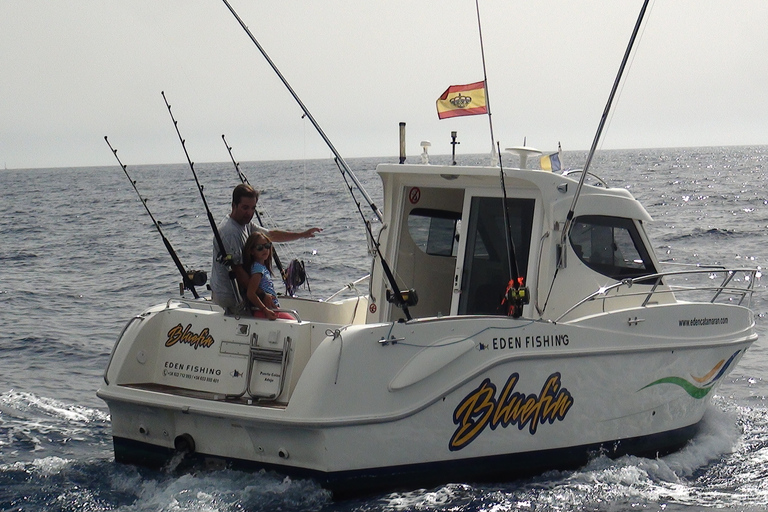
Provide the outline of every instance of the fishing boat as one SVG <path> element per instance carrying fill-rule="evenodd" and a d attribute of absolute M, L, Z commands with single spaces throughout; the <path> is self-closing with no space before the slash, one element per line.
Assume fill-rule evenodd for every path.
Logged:
<path fill-rule="evenodd" d="M 529 168 L 522 160 L 535 152 L 526 147 L 512 150 L 522 158 L 517 167 L 443 165 L 398 163 L 378 165 L 383 191 L 382 228 L 369 236 L 374 255 L 366 292 L 317 300 L 286 296 L 280 302 L 291 319 L 266 320 L 246 314 L 231 315 L 205 297 L 171 298 L 129 319 L 113 348 L 99 393 L 111 412 L 115 457 L 120 462 L 159 466 L 170 462 L 269 470 L 317 481 L 338 496 L 443 483 L 503 480 L 582 465 L 593 457 L 631 454 L 654 457 L 679 449 L 695 435 L 712 396 L 757 337 L 750 301 L 758 274 L 756 269 L 703 266 L 669 268 L 659 260 L 644 227 L 652 218 L 628 190 L 586 180 L 587 170 L 561 173 Z"/>
<path fill-rule="evenodd" d="M 207 299 L 172 299 L 148 309 L 128 321 L 115 346 L 98 395 L 109 405 L 117 461 L 161 466 L 180 451 L 199 461 L 225 460 L 237 467 L 264 468 L 316 480 L 339 494 L 450 481 L 505 479 L 584 464 L 593 454 L 657 456 L 678 449 L 694 436 L 711 396 L 757 337 L 749 304 L 757 271 L 708 267 L 663 271 L 643 226 L 652 218 L 626 189 L 585 185 L 566 245 L 558 241 L 577 182 L 574 176 L 529 169 L 505 169 L 512 234 L 520 273 L 531 295 L 517 318 L 499 311 L 509 280 L 498 167 L 391 164 L 377 167 L 383 183 L 385 219 L 379 244 L 401 286 L 418 292 L 418 302 L 407 307 L 410 319 L 397 304 L 381 263 L 373 265 L 369 294 L 324 302 L 283 296 L 281 303 L 295 319 L 270 321 L 246 316 L 231 316 Z M 567 264 L 558 268 L 559 252 L 564 251 Z"/>

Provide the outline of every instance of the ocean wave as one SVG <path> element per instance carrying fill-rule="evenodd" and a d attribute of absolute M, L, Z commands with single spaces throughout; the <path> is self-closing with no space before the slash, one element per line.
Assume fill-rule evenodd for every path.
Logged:
<path fill-rule="evenodd" d="M 30 462 L 18 462 L 0 465 L 0 472 L 6 473 L 11 473 L 15 472 L 44 477 L 49 477 L 53 475 L 59 474 L 66 468 L 71 465 L 72 460 L 63 458 L 56 456 L 52 456 L 33 460 Z"/>
<path fill-rule="evenodd" d="M 723 492 L 723 484 L 713 482 L 702 476 L 713 467 L 722 467 L 723 459 L 736 458 L 743 433 L 737 423 L 742 411 L 711 408 L 707 412 L 699 433 L 688 445 L 678 452 L 657 459 L 629 456 L 613 459 L 600 455 L 581 468 L 574 471 L 551 471 L 531 479 L 496 485 L 483 485 L 451 484 L 434 489 L 390 494 L 379 499 L 379 507 L 371 508 L 370 504 L 357 510 L 371 510 L 394 511 L 411 510 L 430 511 L 455 510 L 476 511 L 487 510 L 486 504 L 493 503 L 493 511 L 525 510 L 531 512 L 561 510 L 567 511 L 578 510 L 602 511 L 658 509 L 674 505 L 702 505 L 700 496 L 710 491 L 719 493 L 718 507 L 737 509 L 746 504 L 763 502 L 768 494 L 764 492 L 753 498 L 736 491 L 731 497 Z M 760 461 L 754 458 L 741 464 L 742 471 L 757 467 Z M 721 463 L 713 466 L 714 460 Z"/>
<path fill-rule="evenodd" d="M 240 510 L 272 512 L 276 510 L 315 511 L 332 502 L 330 494 L 311 481 L 303 480 L 294 480 L 271 473 L 263 472 L 254 474 L 227 470 L 186 474 L 178 476 L 160 473 L 148 478 L 138 478 L 132 473 L 123 474 L 117 473 L 112 476 L 112 487 L 128 495 L 133 493 L 133 502 L 119 506 L 117 510 L 125 512 L 152 510 L 177 510 L 200 511 Z"/>
<path fill-rule="evenodd" d="M 0 395 L 0 454 L 0 487 L 11 485 L 23 485 L 23 482 L 48 481 L 52 473 L 59 473 L 71 461 L 85 461 L 97 458 L 112 458 L 109 416 L 104 412 L 12 390 Z"/>
<path fill-rule="evenodd" d="M 752 231 L 738 230 L 723 228 L 694 228 L 684 233 L 678 233 L 676 229 L 673 233 L 668 233 L 659 237 L 660 241 L 668 242 L 697 240 L 716 239 L 720 240 L 725 239 L 734 239 L 753 238 L 761 233 L 758 231 Z"/>
<path fill-rule="evenodd" d="M 63 420 L 72 423 L 88 424 L 94 422 L 105 422 L 109 421 L 109 415 L 99 410 L 73 404 L 69 404 L 50 398 L 40 397 L 31 393 L 11 390 L 0 394 L 0 410 L 7 414 L 13 411 L 20 413 L 39 412 L 46 416 Z"/>
<path fill-rule="evenodd" d="M 22 250 L 18 252 L 0 252 L 0 261 L 13 262 L 18 261 L 22 262 L 34 258 L 38 258 L 38 255 L 35 253 Z"/>

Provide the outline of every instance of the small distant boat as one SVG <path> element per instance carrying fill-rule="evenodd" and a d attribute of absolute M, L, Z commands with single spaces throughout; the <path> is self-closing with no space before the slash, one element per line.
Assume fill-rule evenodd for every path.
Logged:
<path fill-rule="evenodd" d="M 116 343 L 99 394 L 111 411 L 116 460 L 160 466 L 181 450 L 192 460 L 224 460 L 238 467 L 265 468 L 316 480 L 340 495 L 449 481 L 505 479 L 584 464 L 593 454 L 657 456 L 678 449 L 694 436 L 710 397 L 757 337 L 749 304 L 757 271 L 709 267 L 664 272 L 643 227 L 651 216 L 625 189 L 585 185 L 566 248 L 567 266 L 558 269 L 558 236 L 577 182 L 572 176 L 519 168 L 506 171 L 511 226 L 521 275 L 525 276 L 531 297 L 518 319 L 498 312 L 509 278 L 497 168 L 392 164 L 377 167 L 383 183 L 385 220 L 381 235 L 382 250 L 399 281 L 418 291 L 418 303 L 409 307 L 411 319 L 385 297 L 393 293 L 378 264 L 371 273 L 369 295 L 323 302 L 283 296 L 281 303 L 296 319 L 275 321 L 227 315 L 208 300 L 171 299 L 131 318 Z"/>
<path fill-rule="evenodd" d="M 231 316 L 205 298 L 172 298 L 131 318 L 116 341 L 98 394 L 110 407 L 116 461 L 159 466 L 171 460 L 210 465 L 273 470 L 300 478 L 312 478 L 339 496 L 444 483 L 503 480 L 582 465 L 597 454 L 659 456 L 679 449 L 695 435 L 711 397 L 757 337 L 750 303 L 758 270 L 697 265 L 691 268 L 664 268 L 644 230 L 651 217 L 626 189 L 586 184 L 585 175 L 529 169 L 524 162 L 514 169 L 429 164 L 426 143 L 421 164 L 379 164 L 384 199 L 381 231 L 369 241 L 377 249 L 366 293 L 320 301 L 285 296 L 279 300 L 292 319 L 265 320 L 248 316 Z M 510 149 L 522 159 L 541 152 L 520 146 Z"/>

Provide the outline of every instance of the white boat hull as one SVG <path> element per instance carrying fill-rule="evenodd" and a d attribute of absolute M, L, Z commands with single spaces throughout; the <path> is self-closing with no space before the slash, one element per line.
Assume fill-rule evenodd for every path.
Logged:
<path fill-rule="evenodd" d="M 189 461 L 227 461 L 237 466 L 274 469 L 291 475 L 314 478 L 339 494 L 446 481 L 505 479 L 584 464 L 594 453 L 653 455 L 675 451 L 694 435 L 711 395 L 755 339 L 752 314 L 747 308 L 713 304 L 675 304 L 606 313 L 563 324 L 499 317 L 444 317 L 409 322 L 340 327 L 326 336 L 327 324 L 228 318 L 205 301 L 157 307 L 131 322 L 116 346 L 99 395 L 108 403 L 112 417 L 116 459 L 125 462 L 161 465 L 180 450 L 187 450 Z M 252 357 L 253 338 L 288 349 L 285 366 Z M 261 391 L 281 394 L 275 399 L 255 400 Z M 703 318 L 720 320 L 692 326 L 684 321 Z M 187 327 L 187 336 L 176 336 L 180 327 Z"/>

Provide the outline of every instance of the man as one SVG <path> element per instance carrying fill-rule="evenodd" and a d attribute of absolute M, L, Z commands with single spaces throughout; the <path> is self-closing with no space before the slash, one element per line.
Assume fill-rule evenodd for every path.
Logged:
<path fill-rule="evenodd" d="M 259 196 L 259 192 L 254 189 L 249 185 L 241 184 L 233 189 L 232 211 L 222 223 L 217 227 L 226 253 L 232 256 L 233 270 L 239 289 L 244 292 L 247 288 L 249 277 L 249 270 L 242 267 L 242 251 L 246 240 L 250 234 L 256 231 L 260 231 L 267 235 L 273 242 L 286 242 L 304 238 L 311 238 L 322 229 L 314 227 L 301 232 L 293 232 L 278 230 L 267 230 L 252 222 Z M 210 283 L 213 301 L 230 312 L 237 312 L 237 301 L 227 267 L 222 263 L 218 261 L 219 249 L 217 242 L 214 236 L 213 247 L 213 262 Z"/>

